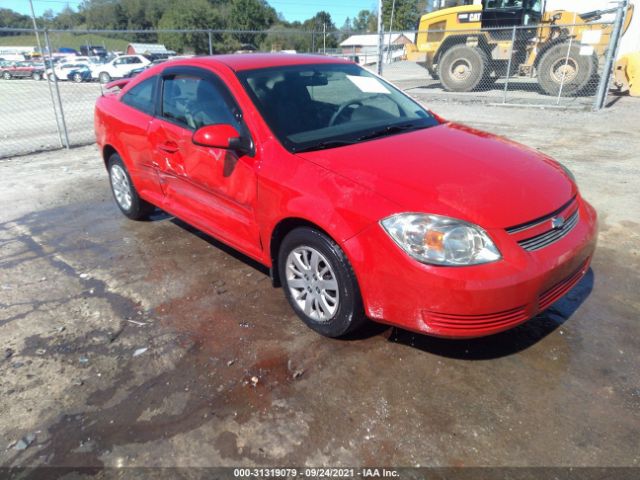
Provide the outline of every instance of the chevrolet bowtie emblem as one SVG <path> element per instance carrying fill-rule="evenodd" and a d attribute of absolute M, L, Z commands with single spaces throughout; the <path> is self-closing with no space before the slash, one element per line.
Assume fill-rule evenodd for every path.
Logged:
<path fill-rule="evenodd" d="M 565 220 L 562 216 L 558 216 L 551 219 L 551 225 L 554 230 L 562 229 L 563 228 L 565 224 Z"/>

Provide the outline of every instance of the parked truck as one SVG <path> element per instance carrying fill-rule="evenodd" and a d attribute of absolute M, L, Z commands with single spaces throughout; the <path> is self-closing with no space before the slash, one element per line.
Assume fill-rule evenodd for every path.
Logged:
<path fill-rule="evenodd" d="M 407 59 L 423 64 L 433 77 L 439 79 L 446 90 L 457 92 L 473 91 L 506 75 L 535 78 L 543 91 L 549 95 L 576 95 L 595 83 L 598 74 L 599 58 L 603 57 L 613 30 L 613 25 L 598 22 L 604 15 L 615 12 L 615 8 L 579 14 L 574 12 L 559 10 L 546 11 L 543 0 L 482 0 L 482 4 L 470 4 L 463 0 L 463 4 L 430 12 L 421 17 L 416 42 L 407 49 Z M 633 15 L 633 4 L 628 4 L 623 31 L 627 30 Z"/>

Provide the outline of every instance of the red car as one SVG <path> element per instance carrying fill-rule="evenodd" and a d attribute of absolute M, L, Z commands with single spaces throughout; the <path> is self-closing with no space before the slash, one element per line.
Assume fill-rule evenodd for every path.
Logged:
<path fill-rule="evenodd" d="M 98 98 L 95 114 L 95 131 L 118 207 L 131 219 L 145 218 L 157 206 L 269 267 L 275 285 L 282 285 L 290 305 L 308 326 L 333 338 L 353 331 L 368 318 L 430 335 L 461 338 L 488 335 L 514 327 L 542 311 L 570 290 L 587 272 L 596 243 L 596 212 L 581 196 L 570 172 L 551 158 L 511 141 L 443 120 L 382 79 L 348 61 L 317 56 L 252 54 L 194 58 L 169 62 L 151 68 L 133 79 L 115 82 L 122 90 Z"/>
<path fill-rule="evenodd" d="M 10 62 L 0 67 L 0 75 L 3 79 L 8 80 L 15 78 L 31 78 L 35 80 L 40 80 L 43 78 L 44 70 L 44 66 L 35 64 L 30 62 L 22 61 L 24 62 Z"/>

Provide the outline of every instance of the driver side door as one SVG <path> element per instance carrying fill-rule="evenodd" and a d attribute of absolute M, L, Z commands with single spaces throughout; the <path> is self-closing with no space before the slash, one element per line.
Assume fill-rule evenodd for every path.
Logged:
<path fill-rule="evenodd" d="M 199 146 L 193 143 L 192 136 L 197 129 L 207 125 L 230 124 L 245 137 L 250 135 L 237 104 L 221 80 L 210 72 L 192 67 L 175 67 L 164 70 L 158 103 L 160 112 L 150 126 L 149 134 L 153 150 L 152 154 L 160 176 L 165 196 L 164 206 L 167 210 L 204 231 L 228 243 L 247 254 L 255 257 L 261 254 L 260 238 L 255 218 L 257 183 L 255 156 L 238 154 L 228 149 Z"/>

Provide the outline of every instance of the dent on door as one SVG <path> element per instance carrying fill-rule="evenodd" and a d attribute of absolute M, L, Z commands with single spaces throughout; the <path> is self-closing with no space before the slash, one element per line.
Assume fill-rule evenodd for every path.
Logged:
<path fill-rule="evenodd" d="M 197 146 L 191 142 L 192 131 L 158 120 L 152 135 L 157 139 L 157 165 L 162 179 L 166 208 L 208 233 L 228 242 L 237 248 L 254 257 L 259 257 L 261 252 L 259 232 L 255 221 L 255 209 L 257 188 L 255 167 L 255 159 L 247 156 L 239 157 L 233 151 L 219 148 Z"/>

